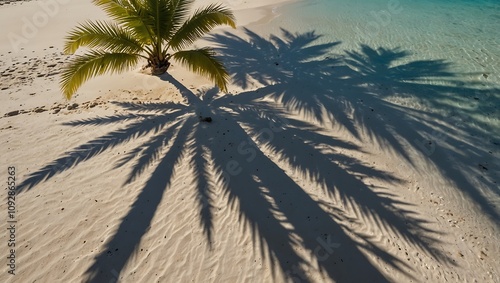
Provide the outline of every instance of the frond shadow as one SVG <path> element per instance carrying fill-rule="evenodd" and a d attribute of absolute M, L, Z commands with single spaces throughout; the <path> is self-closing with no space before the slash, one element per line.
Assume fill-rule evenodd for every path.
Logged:
<path fill-rule="evenodd" d="M 411 52 L 399 49 L 374 48 L 361 44 L 358 51 L 335 52 L 331 49 L 339 43 L 315 43 L 321 38 L 313 32 L 295 35 L 283 28 L 281 36 L 271 34 L 268 40 L 245 28 L 245 36 L 239 36 L 228 32 L 211 36 L 209 40 L 216 46 L 221 59 L 229 67 L 235 83 L 246 90 L 237 97 L 245 98 L 252 95 L 254 99 L 272 99 L 290 111 L 313 119 L 326 126 L 331 125 L 349 132 L 358 139 L 362 133 L 385 149 L 396 153 L 415 169 L 416 159 L 423 159 L 437 168 L 444 177 L 464 195 L 473 200 L 497 225 L 500 213 L 490 201 L 488 196 L 500 196 L 500 192 L 496 188 L 500 164 L 491 151 L 500 143 L 499 124 L 500 87 L 496 85 L 468 80 L 471 74 L 458 74 L 451 71 L 452 64 L 444 60 L 408 60 Z M 478 146 L 484 138 L 489 138 L 489 144 Z M 484 164 L 491 166 L 489 173 Z M 414 157 L 413 151 L 418 151 L 418 156 Z M 470 164 L 477 164 L 472 169 Z M 239 52 L 246 56 L 238 56 Z"/>
<path fill-rule="evenodd" d="M 374 122 L 366 122 L 366 103 L 380 111 L 395 111 L 403 123 L 408 123 L 419 114 L 384 100 L 356 81 L 371 80 L 368 74 L 381 72 L 382 67 L 362 60 L 368 51 L 356 56 L 334 59 L 329 52 L 340 43 L 314 44 L 320 37 L 314 33 L 294 34 L 284 30 L 282 37 L 272 36 L 269 41 L 246 29 L 250 41 L 229 33 L 213 36 L 235 82 L 244 88 L 249 88 L 257 81 L 261 86 L 235 95 L 220 95 L 215 88 L 195 94 L 169 74 L 161 78 L 174 85 L 186 99 L 186 103 L 115 103 L 130 113 L 70 122 L 67 126 L 103 127 L 112 124 L 124 124 L 122 128 L 92 140 L 64 153 L 60 157 L 29 176 L 19 189 L 28 190 L 51 178 L 117 146 L 141 137 L 147 138 L 146 142 L 128 152 L 115 166 L 131 164 L 132 169 L 123 184 L 131 183 L 143 174 L 150 173 L 137 198 L 113 235 L 86 273 L 87 282 L 106 282 L 121 274 L 126 264 L 134 255 L 141 240 L 153 223 L 153 217 L 167 190 L 171 190 L 172 179 L 182 160 L 189 160 L 193 174 L 192 181 L 197 193 L 195 201 L 200 226 L 209 245 L 216 239 L 217 223 L 214 211 L 213 191 L 221 187 L 233 212 L 239 216 L 246 233 L 251 233 L 255 246 L 259 246 L 263 257 L 269 260 L 274 273 L 281 272 L 290 280 L 311 282 L 310 272 L 316 265 L 324 275 L 338 282 L 384 282 L 390 280 L 369 258 L 374 256 L 410 278 L 411 266 L 403 259 L 385 249 L 380 242 L 380 237 L 394 235 L 401 239 L 402 244 L 412 246 L 443 263 L 454 264 L 449 258 L 436 248 L 438 232 L 426 228 L 427 220 L 420 218 L 410 204 L 400 200 L 388 188 L 371 185 L 366 180 L 379 180 L 392 186 L 401 186 L 403 181 L 347 153 L 362 150 L 357 144 L 334 137 L 329 127 L 332 123 L 343 127 L 356 138 L 366 131 L 406 158 L 412 160 L 395 134 L 409 140 L 424 136 L 418 133 L 407 136 L 398 132 L 397 125 L 385 124 L 379 129 Z M 441 69 L 431 68 L 436 76 L 452 76 L 444 65 Z M 383 58 L 402 58 L 405 53 L 388 51 Z M 362 229 L 367 226 L 376 228 L 377 236 Z M 348 89 L 357 95 L 353 98 L 342 93 Z M 212 117 L 212 123 L 203 122 L 199 117 Z M 297 247 L 309 254 L 309 259 L 299 252 Z M 423 132 L 431 127 L 420 122 Z M 419 63 L 410 67 L 427 69 Z M 405 80 L 400 87 L 407 87 Z"/>

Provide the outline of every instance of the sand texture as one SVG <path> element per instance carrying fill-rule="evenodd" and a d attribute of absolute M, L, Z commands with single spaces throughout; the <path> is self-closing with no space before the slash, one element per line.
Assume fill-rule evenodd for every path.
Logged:
<path fill-rule="evenodd" d="M 0 131 L 2 183 L 8 179 L 8 167 L 15 167 L 16 184 L 15 219 L 15 275 L 8 274 L 8 228 L 0 232 L 1 282 L 500 282 L 500 252 L 499 137 L 494 126 L 498 113 L 499 87 L 493 86 L 417 84 L 410 80 L 395 80 L 381 60 L 394 52 L 365 46 L 356 51 L 337 48 L 339 42 L 322 41 L 316 32 L 299 32 L 274 24 L 285 1 L 222 1 L 234 9 L 238 20 L 238 29 L 220 28 L 195 45 L 213 45 L 233 77 L 228 94 L 221 94 L 210 82 L 174 64 L 167 75 L 152 77 L 140 66 L 128 73 L 98 77 L 83 86 L 71 101 L 64 99 L 58 87 L 59 73 L 71 56 L 62 53 L 63 38 L 69 29 L 87 19 L 102 19 L 106 16 L 88 0 L 77 0 L 58 5 L 58 11 L 29 38 L 15 46 L 7 39 L 10 33 L 22 34 L 23 21 L 41 10 L 38 0 L 0 6 Z M 436 95 L 458 91 L 491 111 L 493 120 L 482 123 L 471 114 L 449 110 L 449 116 L 433 110 L 446 107 L 446 97 Z M 439 62 L 421 61 L 400 66 L 396 70 L 440 76 L 446 74 Z M 3 227 L 9 227 L 7 196 L 8 188 L 3 189 L 1 208 Z M 439 97 L 433 105 L 425 95 Z M 200 6 L 213 1 L 205 0 L 195 3 Z M 469 114 L 471 123 L 460 122 Z"/>

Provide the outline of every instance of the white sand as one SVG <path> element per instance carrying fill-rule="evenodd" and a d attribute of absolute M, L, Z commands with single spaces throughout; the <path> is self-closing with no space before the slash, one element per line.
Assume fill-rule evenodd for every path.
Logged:
<path fill-rule="evenodd" d="M 382 140 L 370 139 L 370 133 L 355 123 L 359 137 L 331 122 L 320 123 L 307 112 L 292 111 L 269 99 L 252 99 L 262 94 L 314 92 L 322 88 L 315 80 L 291 82 L 283 86 L 286 76 L 255 80 L 246 88 L 234 83 L 229 92 L 240 95 L 201 100 L 192 94 L 214 94 L 208 81 L 175 65 L 168 71 L 174 79 L 161 80 L 141 73 L 140 68 L 124 74 L 97 78 L 85 85 L 70 102 L 64 100 L 58 88 L 58 72 L 68 57 L 61 54 L 62 38 L 77 22 L 105 17 L 90 1 L 75 1 L 59 6 L 59 11 L 28 40 L 15 48 L 7 39 L 10 33 L 22 34 L 23 20 L 41 11 L 37 1 L 0 6 L 0 44 L 0 116 L 20 110 L 12 116 L 0 118 L 1 178 L 7 181 L 7 167 L 15 165 L 17 182 L 33 185 L 16 196 L 16 275 L 7 274 L 8 232 L 1 232 L 3 266 L 0 275 L 1 282 L 183 282 L 498 282 L 500 257 L 498 220 L 490 217 L 498 212 L 498 196 L 491 194 L 491 211 L 486 211 L 466 192 L 461 192 L 457 184 L 466 180 L 478 186 L 492 185 L 475 177 L 485 170 L 467 163 L 467 154 L 455 157 L 456 163 L 439 162 L 441 152 L 428 159 L 413 144 L 400 141 L 412 159 L 407 159 Z M 286 1 L 231 1 L 225 2 L 235 9 L 239 30 L 217 29 L 218 34 L 228 31 L 246 39 L 243 25 L 267 38 L 268 22 L 277 15 L 272 10 Z M 359 96 L 360 105 L 366 108 L 365 122 L 375 130 L 388 120 L 397 131 L 408 127 L 401 113 L 389 107 L 378 109 L 384 118 L 370 110 L 371 97 Z M 499 164 L 488 164 L 489 176 L 495 180 Z M 211 124 L 197 122 L 200 114 L 215 119 Z M 272 54 L 265 60 L 253 63 L 274 66 Z M 342 89 L 347 95 L 358 96 L 356 87 Z M 356 121 L 347 105 L 345 121 Z M 8 207 L 5 200 L 0 206 L 3 215 L 7 215 Z M 239 68 L 239 75 L 252 71 L 249 66 Z M 249 137 L 257 143 L 257 149 L 248 145 Z M 255 137 L 258 132 L 263 133 L 267 142 Z M 471 173 L 468 179 L 459 174 L 465 170 Z M 408 137 L 420 138 L 408 128 Z M 492 158 L 498 158 L 498 150 L 492 149 Z M 92 121 L 101 125 L 80 125 Z M 184 104 L 190 94 L 191 104 Z M 197 5 L 213 2 L 202 0 Z"/>

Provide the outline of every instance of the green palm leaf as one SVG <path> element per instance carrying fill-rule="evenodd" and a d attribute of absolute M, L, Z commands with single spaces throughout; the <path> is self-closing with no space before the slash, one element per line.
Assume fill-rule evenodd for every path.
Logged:
<path fill-rule="evenodd" d="M 93 0 L 93 3 L 102 8 L 106 13 L 110 17 L 119 24 L 129 28 L 136 38 L 140 40 L 146 44 L 150 44 L 152 40 L 152 33 L 149 26 L 146 24 L 147 16 L 146 11 L 137 0 Z"/>
<path fill-rule="evenodd" d="M 148 12 L 147 23 L 151 28 L 153 32 L 155 37 L 161 39 L 167 39 L 172 29 L 170 25 L 170 19 L 172 18 L 171 14 L 174 13 L 169 9 L 167 0 L 145 0 L 147 13 Z"/>
<path fill-rule="evenodd" d="M 235 20 L 233 14 L 228 10 L 219 5 L 212 4 L 205 8 L 196 11 L 193 16 L 184 23 L 170 41 L 170 46 L 175 50 L 179 50 L 190 45 L 205 34 L 211 31 L 215 26 L 222 25 L 229 25 L 235 29 Z"/>
<path fill-rule="evenodd" d="M 139 53 L 143 51 L 143 46 L 144 44 L 134 38 L 130 32 L 119 26 L 117 24 L 100 21 L 93 22 L 88 22 L 79 26 L 69 33 L 65 41 L 64 52 L 68 54 L 72 54 L 79 48 L 83 46 L 91 48 L 96 48 L 110 52 L 125 53 Z"/>
<path fill-rule="evenodd" d="M 182 51 L 177 52 L 172 55 L 173 59 L 177 61 L 192 71 L 203 76 L 207 77 L 215 83 L 223 92 L 227 92 L 227 84 L 229 77 L 227 72 L 220 61 L 215 58 L 215 53 L 209 48 L 202 48 L 202 49 Z"/>
<path fill-rule="evenodd" d="M 189 17 L 189 9 L 194 2 L 194 0 L 170 0 L 169 3 L 170 10 L 173 11 L 171 18 L 169 22 L 174 30 L 178 30 L 182 25 Z"/>
<path fill-rule="evenodd" d="M 94 4 L 102 8 L 107 14 L 107 15 L 120 23 L 128 23 L 132 17 L 136 17 L 140 15 L 143 8 L 140 2 L 136 0 L 91 0 Z"/>
<path fill-rule="evenodd" d="M 136 54 L 120 53 L 110 53 L 103 51 L 93 50 L 95 51 L 90 51 L 86 54 L 77 56 L 70 61 L 69 65 L 64 68 L 62 72 L 60 85 L 63 92 L 67 99 L 70 99 L 79 87 L 85 82 L 91 78 L 108 72 L 113 73 L 119 73 L 128 70 L 137 64 L 140 57 Z"/>

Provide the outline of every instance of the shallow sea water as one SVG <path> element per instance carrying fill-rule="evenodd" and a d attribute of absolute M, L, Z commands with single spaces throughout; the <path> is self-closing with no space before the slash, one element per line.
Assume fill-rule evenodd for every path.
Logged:
<path fill-rule="evenodd" d="M 376 56 L 368 59 L 378 61 L 372 66 L 375 72 L 380 65 L 387 65 L 377 74 L 385 77 L 384 71 L 392 70 L 390 75 L 396 80 L 417 79 L 421 84 L 453 86 L 447 104 L 452 108 L 431 110 L 445 114 L 455 107 L 475 116 L 474 122 L 483 123 L 486 131 L 500 130 L 499 116 L 500 82 L 500 0 L 423 0 L 419 1 L 407 0 L 304 0 L 276 9 L 279 16 L 274 19 L 269 33 L 280 34 L 279 28 L 283 28 L 293 33 L 303 33 L 313 31 L 322 37 L 314 43 L 341 42 L 325 56 L 346 56 L 350 51 L 369 56 L 368 52 L 373 52 Z M 409 64 L 398 79 L 397 67 Z M 421 61 L 434 62 L 419 69 Z M 413 107 L 429 110 L 425 105 L 414 104 Z M 414 67 L 415 77 L 410 74 L 409 66 Z M 407 102 L 393 96 L 402 103 L 411 103 L 412 97 Z M 412 96 L 426 95 L 424 91 Z M 493 132 L 492 136 L 499 136 Z"/>
<path fill-rule="evenodd" d="M 411 133 L 417 133 L 442 149 L 443 157 L 437 157 L 431 153 L 427 153 L 447 178 L 453 180 L 460 176 L 464 176 L 457 184 L 463 191 L 476 193 L 496 206 L 496 214 L 500 205 L 498 183 L 500 175 L 500 53 L 500 0 L 302 0 L 275 9 L 276 16 L 271 23 L 259 31 L 262 36 L 270 35 L 269 40 L 273 43 L 273 36 L 283 39 L 285 52 L 275 57 L 277 61 L 286 57 L 287 62 L 280 62 L 279 68 L 286 68 L 283 63 L 291 63 L 290 74 L 304 66 L 306 70 L 298 75 L 313 77 L 298 95 L 315 96 L 314 89 L 326 77 L 333 77 L 326 90 L 342 111 L 350 111 L 369 100 L 381 110 L 380 119 L 373 126 L 375 135 L 383 136 L 378 129 L 385 127 L 414 146 L 415 142 Z M 287 43 L 287 35 L 289 40 L 300 38 L 315 38 L 310 47 L 334 42 L 339 43 L 317 55 L 319 48 L 306 48 L 299 42 Z M 313 64 L 303 64 L 300 60 L 305 57 L 302 52 L 315 52 L 319 59 L 313 59 Z M 400 113 L 407 113 L 387 122 L 384 115 L 391 113 L 392 109 L 399 109 Z M 361 124 L 366 123 L 362 110 L 359 116 L 352 116 Z M 338 60 L 338 65 L 324 72 L 334 60 Z M 456 171 L 445 169 L 450 164 L 460 169 Z M 477 170 L 479 164 L 488 164 L 487 169 Z M 442 190 L 452 194 L 451 186 L 447 186 Z M 396 120 L 406 120 L 406 124 L 399 124 Z M 275 53 L 280 53 L 280 48 L 276 48 Z M 383 105 L 391 105 L 384 110 Z"/>
<path fill-rule="evenodd" d="M 318 37 L 311 46 L 335 42 L 339 43 L 318 56 L 324 59 L 315 60 L 314 66 L 319 70 L 325 70 L 325 66 L 331 62 L 330 58 L 338 59 L 339 64 L 325 74 L 335 77 L 328 89 L 337 96 L 332 98 L 355 109 L 360 101 L 377 101 L 376 106 L 380 107 L 386 103 L 409 114 L 395 118 L 410 121 L 406 124 L 398 124 L 393 120 L 383 127 L 391 128 L 414 146 L 410 132 L 419 133 L 445 150 L 443 169 L 446 163 L 477 169 L 477 164 L 488 164 L 489 171 L 475 172 L 464 170 L 459 174 L 480 176 L 481 182 L 470 181 L 468 190 L 481 191 L 481 195 L 500 206 L 500 192 L 497 185 L 500 171 L 500 77 L 500 1 L 496 0 L 398 0 L 302 0 L 276 9 L 277 17 L 261 32 L 287 39 L 283 29 L 297 37 L 311 32 Z M 307 53 L 308 49 L 298 43 L 287 46 L 287 57 L 301 57 L 300 51 L 290 49 L 298 48 Z M 319 77 L 307 88 L 312 89 L 325 73 L 319 71 L 312 75 Z M 363 123 L 365 116 L 353 117 Z M 382 116 L 391 112 L 385 109 Z M 386 123 L 381 118 L 378 125 Z M 447 175 L 451 180 L 457 176 Z M 436 158 L 436 164 L 442 161 Z M 305 96 L 312 94 L 305 91 Z M 296 66 L 305 65 L 298 62 Z"/>
<path fill-rule="evenodd" d="M 481 79 L 484 72 L 488 75 L 487 81 L 494 83 L 500 83 L 500 1 L 494 0 L 480 0 L 476 1 L 464 0 L 453 1 L 449 0 L 425 0 L 419 1 L 399 0 L 313 0 L 303 1 L 285 7 L 280 11 L 287 17 L 280 17 L 275 20 L 281 26 L 298 31 L 307 31 L 314 30 L 319 34 L 324 35 L 326 40 L 342 41 L 341 49 L 356 49 L 361 44 L 366 44 L 373 48 L 399 48 L 409 51 L 415 59 L 443 59 L 457 65 L 457 71 L 482 73 L 476 77 Z"/>

